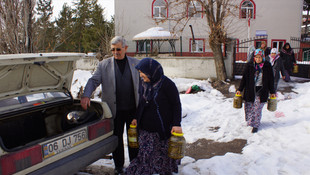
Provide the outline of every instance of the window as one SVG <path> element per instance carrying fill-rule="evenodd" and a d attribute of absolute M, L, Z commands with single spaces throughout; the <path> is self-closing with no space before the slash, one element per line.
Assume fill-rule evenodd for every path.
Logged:
<path fill-rule="evenodd" d="M 152 6 L 152 14 L 153 18 L 159 18 L 159 19 L 163 18 L 167 18 L 168 16 L 168 4 L 166 0 L 154 0 Z"/>
<path fill-rule="evenodd" d="M 280 51 L 286 42 L 286 40 L 272 40 L 272 48 L 277 48 L 278 51 L 280 52 Z"/>
<path fill-rule="evenodd" d="M 196 1 L 190 1 L 190 3 L 188 7 L 188 17 L 195 17 L 199 18 L 200 17 L 201 19 L 202 15 L 202 9 L 203 9 L 201 5 L 201 4 Z"/>
<path fill-rule="evenodd" d="M 151 51 L 151 42 L 149 41 L 137 41 L 137 52 L 140 53 L 150 53 Z"/>
<path fill-rule="evenodd" d="M 251 0 L 243 0 L 240 5 L 240 18 L 245 19 L 250 19 L 248 18 L 255 19 L 255 3 Z"/>
<path fill-rule="evenodd" d="M 204 43 L 204 39 L 195 39 L 195 41 L 194 43 L 191 37 L 190 42 L 190 51 L 194 53 L 200 53 L 204 52 L 205 49 L 203 48 L 205 47 Z"/>

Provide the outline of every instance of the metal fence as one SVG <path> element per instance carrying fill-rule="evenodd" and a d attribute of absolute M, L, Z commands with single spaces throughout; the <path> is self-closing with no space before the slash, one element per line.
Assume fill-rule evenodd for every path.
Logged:
<path fill-rule="evenodd" d="M 234 51 L 234 55 L 233 74 L 236 75 L 242 75 L 245 65 L 245 63 L 253 50 L 255 50 L 256 47 L 260 47 L 261 42 L 267 40 L 268 38 L 268 36 L 258 36 L 256 37 L 250 38 L 242 40 L 236 40 Z"/>
<path fill-rule="evenodd" d="M 260 45 L 262 41 L 266 41 L 268 38 L 268 36 L 259 36 L 255 37 L 242 40 L 236 40 L 235 53 L 235 61 L 247 61 L 247 59 L 250 53 L 256 48 L 260 47 Z"/>
<path fill-rule="evenodd" d="M 243 40 L 236 40 L 236 42 L 234 52 L 234 59 L 233 74 L 236 75 L 242 75 L 245 67 L 245 64 L 249 55 L 251 50 L 259 47 L 261 45 L 256 45 L 259 44 L 261 40 L 262 41 L 266 41 L 268 38 L 268 36 L 263 36 L 259 37 L 256 37 Z M 295 54 L 295 58 L 296 58 L 299 69 L 298 73 L 294 74 L 293 75 L 293 76 L 305 78 L 310 78 L 310 40 L 307 40 L 295 37 L 291 37 L 290 40 L 290 44 Z"/>
<path fill-rule="evenodd" d="M 295 57 L 298 62 L 302 62 L 302 64 L 310 64 L 310 40 L 298 38 L 296 37 L 291 37 L 290 40 L 290 44 L 295 54 Z"/>

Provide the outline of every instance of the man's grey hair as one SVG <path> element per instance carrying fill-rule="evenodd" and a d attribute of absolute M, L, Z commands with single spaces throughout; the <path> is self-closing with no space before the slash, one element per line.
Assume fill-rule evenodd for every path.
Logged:
<path fill-rule="evenodd" d="M 121 42 L 122 44 L 123 49 L 124 47 L 128 46 L 124 37 L 122 36 L 115 36 L 111 41 L 111 45 L 115 45 Z"/>

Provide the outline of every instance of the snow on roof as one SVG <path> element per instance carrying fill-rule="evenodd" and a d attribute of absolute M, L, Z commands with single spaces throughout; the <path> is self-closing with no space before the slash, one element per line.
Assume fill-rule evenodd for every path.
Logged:
<path fill-rule="evenodd" d="M 163 31 L 165 30 L 161 27 L 153 27 L 149 29 L 134 36 L 133 39 L 134 40 L 159 40 L 178 39 L 176 34 L 171 34 L 171 32 L 167 31 Z"/>

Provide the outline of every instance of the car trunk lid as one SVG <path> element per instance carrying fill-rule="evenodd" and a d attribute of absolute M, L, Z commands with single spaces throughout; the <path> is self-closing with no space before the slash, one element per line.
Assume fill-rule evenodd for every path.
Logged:
<path fill-rule="evenodd" d="M 0 81 L 3 86 L 0 86 L 0 100 L 9 98 L 41 92 L 54 91 L 63 91 L 70 90 L 72 81 L 73 72 L 75 68 L 75 64 L 76 60 L 83 58 L 85 54 L 79 53 L 44 53 L 42 54 L 25 54 L 3 55 L 0 56 Z"/>

